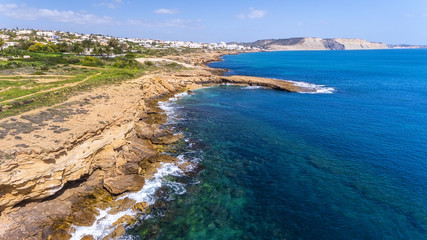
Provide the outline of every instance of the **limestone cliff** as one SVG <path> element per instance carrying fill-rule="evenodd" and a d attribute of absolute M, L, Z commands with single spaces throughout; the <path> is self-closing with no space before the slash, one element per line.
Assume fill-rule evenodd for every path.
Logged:
<path fill-rule="evenodd" d="M 249 43 L 243 43 L 243 45 L 260 48 L 260 49 L 277 51 L 296 50 L 345 50 L 368 49 L 386 49 L 389 47 L 383 43 L 379 43 L 369 42 L 363 39 L 349 39 L 341 38 L 325 39 L 319 38 L 307 37 L 305 38 L 274 39 L 260 40 L 255 42 Z"/>
<path fill-rule="evenodd" d="M 344 45 L 345 49 L 349 50 L 356 49 L 387 49 L 388 47 L 386 44 L 382 43 L 369 42 L 364 39 L 351 39 L 339 38 L 335 38 L 331 40 L 333 40 L 343 45 Z"/>

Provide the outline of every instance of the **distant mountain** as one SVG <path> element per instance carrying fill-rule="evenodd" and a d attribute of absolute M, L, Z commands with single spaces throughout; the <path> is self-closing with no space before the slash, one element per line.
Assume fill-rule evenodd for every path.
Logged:
<path fill-rule="evenodd" d="M 274 50 L 278 51 L 283 50 L 339 50 L 362 49 L 385 49 L 389 48 L 385 43 L 379 43 L 369 42 L 363 39 L 351 39 L 339 38 L 327 39 L 308 37 L 306 38 L 299 38 L 277 39 L 273 39 L 259 40 L 254 42 L 246 43 L 236 43 L 238 44 L 251 47 L 256 47 L 265 50 Z"/>

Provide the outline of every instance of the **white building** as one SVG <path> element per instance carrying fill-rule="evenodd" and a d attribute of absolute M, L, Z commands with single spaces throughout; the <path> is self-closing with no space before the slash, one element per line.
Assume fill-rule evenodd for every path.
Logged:
<path fill-rule="evenodd" d="M 15 34 L 20 35 L 27 35 L 32 33 L 32 30 L 19 30 L 15 32 L 17 33 Z"/>
<path fill-rule="evenodd" d="M 16 42 L 6 42 L 4 46 L 4 48 L 5 48 L 18 45 L 20 43 Z"/>
<path fill-rule="evenodd" d="M 49 37 L 53 37 L 55 34 L 55 32 L 51 31 L 38 31 L 36 34 L 39 36 Z"/>

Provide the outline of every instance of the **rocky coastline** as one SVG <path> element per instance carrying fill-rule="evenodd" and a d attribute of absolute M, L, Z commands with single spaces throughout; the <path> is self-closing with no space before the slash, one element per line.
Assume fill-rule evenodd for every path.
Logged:
<path fill-rule="evenodd" d="M 0 140 L 0 217 L 0 239 L 71 239 L 72 226 L 91 226 L 100 210 L 110 208 L 112 214 L 131 208 L 142 215 L 150 210 L 146 202 L 136 202 L 126 198 L 117 199 L 124 192 L 140 190 L 163 163 L 177 163 L 177 159 L 164 153 L 183 137 L 163 127 L 167 117 L 158 106 L 158 102 L 167 99 L 180 92 L 189 91 L 206 86 L 222 84 L 254 85 L 291 92 L 312 91 L 286 81 L 246 76 L 223 76 L 224 70 L 210 68 L 205 64 L 215 61 L 219 61 L 222 55 L 238 53 L 228 51 L 192 54 L 181 56 L 170 56 L 164 58 L 194 66 L 176 71 L 165 70 L 152 73 L 109 89 L 98 89 L 88 93 L 83 93 L 59 105 L 47 108 L 34 110 L 20 115 L 0 120 L 0 127 L 6 129 Z M 103 239 L 113 239 L 123 234 L 126 226 L 134 223 L 137 218 L 125 215 L 115 223 L 115 229 Z M 81 239 L 95 239 L 89 235 Z"/>

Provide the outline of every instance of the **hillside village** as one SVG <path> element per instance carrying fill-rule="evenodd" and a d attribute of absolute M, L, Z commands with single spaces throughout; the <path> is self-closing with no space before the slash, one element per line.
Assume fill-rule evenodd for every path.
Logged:
<path fill-rule="evenodd" d="M 129 52 L 141 52 L 150 49 L 178 49 L 191 51 L 191 49 L 214 50 L 250 50 L 253 48 L 237 44 L 228 44 L 224 42 L 218 43 L 203 43 L 179 41 L 168 41 L 147 39 L 114 37 L 98 34 L 85 34 L 60 31 L 48 31 L 33 29 L 0 29 L 0 46 L 2 50 L 2 54 L 8 56 L 23 56 L 25 51 L 34 52 L 55 52 L 72 53 L 80 55 L 103 56 L 108 56 L 112 57 Z"/>

